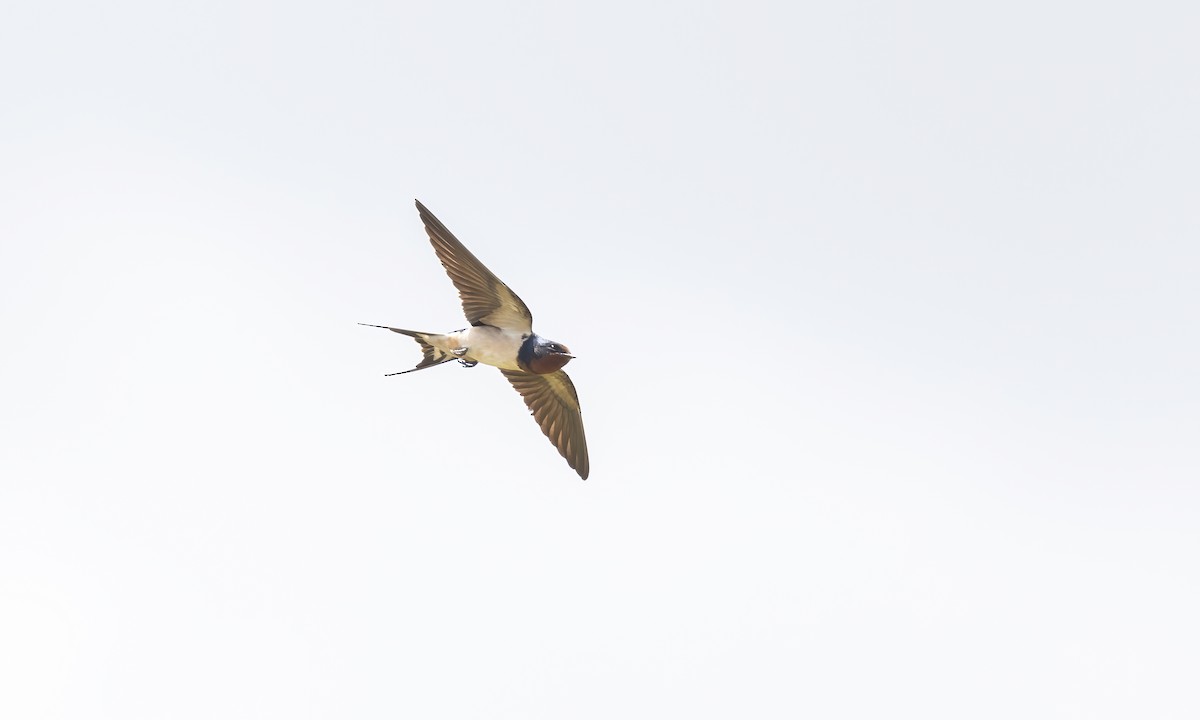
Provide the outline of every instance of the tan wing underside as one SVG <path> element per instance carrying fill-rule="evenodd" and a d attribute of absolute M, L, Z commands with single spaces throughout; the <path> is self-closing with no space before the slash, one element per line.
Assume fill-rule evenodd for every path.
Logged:
<path fill-rule="evenodd" d="M 488 269 L 426 208 L 417 200 L 416 205 L 435 251 L 459 293 L 467 319 L 473 325 L 485 324 L 526 333 L 532 332 L 532 315 L 523 301 Z"/>
<path fill-rule="evenodd" d="M 503 374 L 520 394 L 544 433 L 555 446 L 571 467 L 577 471 L 581 478 L 586 480 L 590 472 L 588 455 L 578 396 L 572 382 L 565 372 L 559 371 L 544 375 L 501 369 Z"/>

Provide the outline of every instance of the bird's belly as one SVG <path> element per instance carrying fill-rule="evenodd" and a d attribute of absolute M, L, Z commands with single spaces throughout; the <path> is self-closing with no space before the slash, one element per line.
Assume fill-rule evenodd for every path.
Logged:
<path fill-rule="evenodd" d="M 461 345 L 467 347 L 466 359 L 501 368 L 516 370 L 520 369 L 517 363 L 518 352 L 523 342 L 521 334 L 506 331 L 489 326 L 475 326 L 462 331 Z"/>

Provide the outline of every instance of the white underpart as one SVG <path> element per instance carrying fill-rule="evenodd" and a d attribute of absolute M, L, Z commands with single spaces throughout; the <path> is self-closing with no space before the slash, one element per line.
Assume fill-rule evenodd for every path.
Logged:
<path fill-rule="evenodd" d="M 519 370 L 517 363 L 517 353 L 524 340 L 521 333 L 484 325 L 473 327 L 439 336 L 432 336 L 427 339 L 433 346 L 445 351 L 450 352 L 463 347 L 467 348 L 467 353 L 461 358 L 470 361 L 475 361 L 500 368 Z"/>

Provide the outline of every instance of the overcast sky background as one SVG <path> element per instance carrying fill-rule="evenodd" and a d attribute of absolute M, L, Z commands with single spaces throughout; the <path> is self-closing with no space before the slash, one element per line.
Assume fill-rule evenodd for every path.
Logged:
<path fill-rule="evenodd" d="M 495 3 L 238 2 L 8 3 L 0 21 L 0 710 L 4 718 L 591 718 L 646 717 L 981 718 L 1193 718 L 1200 715 L 1200 243 L 1200 12 L 1185 3 Z M 412 207 L 418 197 L 532 307 L 538 332 L 570 346 L 591 450 L 592 478 L 582 483 L 555 452 L 497 370 L 452 366 L 386 379 L 421 358 L 415 343 L 357 321 L 439 331 L 463 327 L 461 308 Z"/>

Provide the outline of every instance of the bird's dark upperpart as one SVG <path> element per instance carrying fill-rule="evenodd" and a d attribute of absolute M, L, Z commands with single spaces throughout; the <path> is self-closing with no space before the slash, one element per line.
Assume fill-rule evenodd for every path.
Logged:
<path fill-rule="evenodd" d="M 543 338 L 535 334 L 530 334 L 521 345 L 517 358 L 518 364 L 523 370 L 537 374 L 549 374 L 560 370 L 574 357 L 566 346 Z"/>

